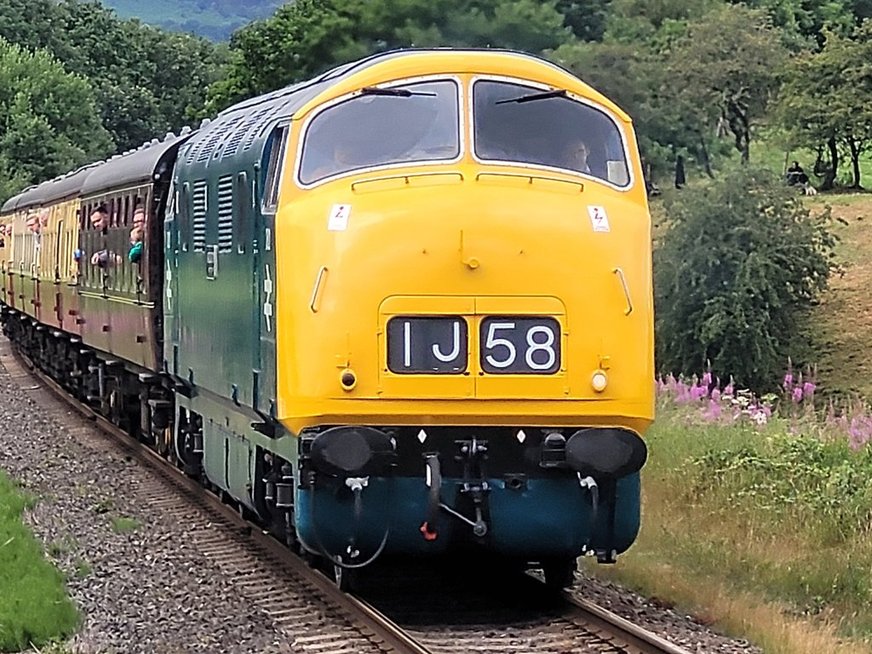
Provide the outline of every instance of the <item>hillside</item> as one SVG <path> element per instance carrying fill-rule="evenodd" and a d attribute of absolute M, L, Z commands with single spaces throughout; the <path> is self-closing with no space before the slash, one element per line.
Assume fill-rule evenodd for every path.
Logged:
<path fill-rule="evenodd" d="M 831 278 L 830 287 L 813 313 L 812 331 L 816 341 L 814 358 L 818 366 L 818 377 L 823 389 L 841 395 L 859 395 L 872 400 L 872 358 L 869 354 L 872 343 L 872 304 L 869 299 L 869 290 L 872 285 L 872 194 L 829 195 L 815 200 L 814 205 L 830 204 L 834 218 L 839 219 L 834 228 L 841 240 L 837 250 L 838 261 L 843 269 Z"/>
<path fill-rule="evenodd" d="M 243 3 L 236 0 L 102 0 L 103 4 L 113 9 L 123 18 L 138 18 L 144 22 L 169 30 L 176 31 L 192 32 L 216 41 L 227 40 L 233 31 L 253 20 L 266 17 L 272 14 L 277 7 L 284 3 L 283 0 L 247 0 Z"/>

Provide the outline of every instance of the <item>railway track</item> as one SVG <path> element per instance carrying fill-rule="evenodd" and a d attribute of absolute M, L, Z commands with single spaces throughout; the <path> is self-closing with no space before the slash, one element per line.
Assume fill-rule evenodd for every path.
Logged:
<path fill-rule="evenodd" d="M 83 439 L 94 439 L 145 466 L 152 473 L 146 482 L 128 490 L 152 511 L 164 513 L 185 526 L 186 539 L 225 574 L 243 596 L 261 609 L 287 638 L 288 651 L 309 654 L 413 654 L 568 653 L 690 654 L 681 648 L 596 605 L 566 592 L 557 596 L 531 575 L 477 572 L 460 569 L 453 574 L 440 567 L 408 571 L 392 569 L 383 576 L 371 576 L 377 583 L 365 582 L 354 596 L 340 591 L 333 582 L 287 548 L 249 522 L 238 511 L 174 467 L 147 446 L 136 441 L 90 409 L 73 400 L 54 381 L 36 369 L 4 339 L 0 345 L 0 363 L 62 425 L 77 430 Z M 95 428 L 82 426 L 82 418 L 92 422 Z M 471 589 L 469 581 L 477 576 L 479 581 Z M 64 410 L 65 404 L 73 409 L 73 415 Z"/>

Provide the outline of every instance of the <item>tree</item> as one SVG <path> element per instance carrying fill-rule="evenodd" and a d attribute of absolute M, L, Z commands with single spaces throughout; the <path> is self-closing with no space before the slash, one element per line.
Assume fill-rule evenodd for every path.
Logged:
<path fill-rule="evenodd" d="M 19 187 L 56 176 L 91 160 L 103 157 L 111 152 L 111 138 L 100 122 L 90 85 L 83 78 L 66 72 L 60 64 L 45 52 L 30 53 L 0 37 L 0 123 L 3 127 L 0 137 L 0 168 L 4 181 L 0 187 L 0 196 L 4 199 Z"/>
<path fill-rule="evenodd" d="M 700 20 L 689 24 L 687 34 L 678 41 L 666 61 L 666 69 L 678 102 L 689 108 L 688 120 L 707 127 L 711 132 L 728 130 L 734 136 L 734 144 L 744 163 L 750 160 L 750 144 L 754 122 L 765 116 L 771 98 L 777 89 L 781 72 L 786 59 L 786 51 L 765 13 L 739 6 L 717 8 Z"/>
<path fill-rule="evenodd" d="M 834 186 L 840 163 L 840 149 L 845 152 L 852 165 L 852 187 L 861 188 L 861 174 L 860 161 L 862 154 L 872 148 L 872 76 L 869 63 L 872 59 L 872 20 L 867 20 L 854 32 L 853 39 L 827 32 L 824 47 L 820 52 L 797 57 L 788 69 L 786 79 L 781 91 L 777 115 L 788 131 L 794 145 L 800 145 L 827 151 L 828 165 L 818 166 L 818 172 L 824 172 L 822 187 L 827 190 Z"/>
<path fill-rule="evenodd" d="M 284 5 L 269 19 L 256 22 L 234 34 L 231 40 L 231 63 L 227 76 L 209 89 L 209 107 L 215 111 L 246 97 L 269 91 L 312 76 L 333 66 L 375 52 L 410 46 L 444 46 L 507 47 L 535 52 L 556 47 L 572 36 L 564 24 L 565 17 L 556 9 L 555 0 L 370 0 L 298 0 Z"/>
<path fill-rule="evenodd" d="M 557 0 L 556 8 L 565 18 L 565 25 L 571 29 L 573 34 L 579 39 L 585 41 L 601 41 L 604 36 L 611 3 L 611 0 Z"/>
<path fill-rule="evenodd" d="M 188 35 L 167 33 L 134 20 L 120 20 L 98 2 L 81 2 L 77 0 L 64 0 L 57 5 L 57 19 L 72 53 L 66 61 L 69 70 L 89 77 L 95 86 L 104 123 L 113 136 L 119 151 L 137 147 L 147 140 L 184 126 L 204 104 L 206 87 L 218 76 L 212 62 L 214 47 L 203 39 Z"/>
<path fill-rule="evenodd" d="M 703 185 L 688 187 L 667 203 L 668 226 L 654 254 L 656 334 L 658 366 L 665 371 L 689 373 L 698 372 L 710 361 L 714 373 L 725 379 L 732 374 L 738 383 L 756 390 L 769 390 L 777 381 L 805 311 L 827 283 L 835 240 L 828 230 L 829 211 L 812 216 L 799 197 L 770 172 L 741 167 Z"/>
<path fill-rule="evenodd" d="M 104 124 L 111 134 L 119 150 L 134 148 L 157 135 L 180 128 L 199 113 L 205 101 L 206 87 L 218 77 L 213 45 L 202 39 L 188 35 L 170 34 L 134 20 L 121 20 L 97 1 L 81 0 L 0 0 L 0 36 L 31 50 L 43 48 L 63 62 L 66 70 L 90 79 Z"/>
<path fill-rule="evenodd" d="M 784 42 L 790 49 L 797 51 L 806 49 L 810 46 L 818 48 L 824 44 L 824 35 L 826 31 L 847 35 L 864 19 L 864 0 L 857 1 L 847 0 L 728 0 L 730 4 L 741 5 L 763 10 L 767 13 L 775 27 L 781 31 Z"/>

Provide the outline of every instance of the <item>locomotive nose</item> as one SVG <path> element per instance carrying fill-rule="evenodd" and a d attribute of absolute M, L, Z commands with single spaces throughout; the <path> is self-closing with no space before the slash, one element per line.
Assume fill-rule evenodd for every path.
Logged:
<path fill-rule="evenodd" d="M 647 447 L 643 439 L 630 430 L 615 428 L 592 428 L 576 431 L 565 444 L 566 461 L 572 469 L 584 475 L 616 479 L 639 471 L 647 460 Z"/>

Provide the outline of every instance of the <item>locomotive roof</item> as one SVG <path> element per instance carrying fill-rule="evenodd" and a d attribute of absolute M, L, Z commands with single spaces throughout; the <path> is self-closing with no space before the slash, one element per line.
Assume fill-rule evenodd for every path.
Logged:
<path fill-rule="evenodd" d="M 284 120 L 289 120 L 312 100 L 332 87 L 336 86 L 367 69 L 391 60 L 408 59 L 435 55 L 457 57 L 465 67 L 470 56 L 521 59 L 549 67 L 553 71 L 577 80 L 569 71 L 551 62 L 530 54 L 510 50 L 437 48 L 433 49 L 407 49 L 375 54 L 365 58 L 338 66 L 316 77 L 239 103 L 221 112 L 213 121 L 205 123 L 180 150 L 178 164 L 186 176 L 197 177 L 206 176 L 208 168 L 218 168 L 217 172 L 248 165 L 260 159 L 261 147 L 268 136 L 268 129 Z"/>
<path fill-rule="evenodd" d="M 136 150 L 98 162 L 30 188 L 8 200 L 0 209 L 3 213 L 34 206 L 76 195 L 94 195 L 107 190 L 151 181 L 155 175 L 165 172 L 158 167 L 170 165 L 175 150 L 179 149 L 178 165 L 189 174 L 204 174 L 204 169 L 216 164 L 218 169 L 237 168 L 260 160 L 262 145 L 268 135 L 268 128 L 283 120 L 288 120 L 308 103 L 327 90 L 372 67 L 389 61 L 435 55 L 463 58 L 479 56 L 521 59 L 547 66 L 555 72 L 575 78 L 567 70 L 553 63 L 530 54 L 508 50 L 435 48 L 431 49 L 409 49 L 380 53 L 338 66 L 314 78 L 239 103 L 223 111 L 212 122 L 204 121 L 199 130 L 178 135 L 170 134 L 162 141 L 155 139 Z"/>

